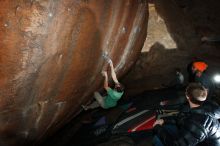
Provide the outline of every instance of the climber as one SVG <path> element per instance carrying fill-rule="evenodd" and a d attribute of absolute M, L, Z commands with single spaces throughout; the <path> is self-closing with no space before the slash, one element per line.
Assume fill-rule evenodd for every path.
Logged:
<path fill-rule="evenodd" d="M 211 97 L 213 92 L 213 84 L 211 78 L 207 75 L 206 71 L 208 67 L 208 66 L 205 62 L 201 61 L 197 61 L 199 62 L 194 62 L 192 65 L 192 69 L 193 75 L 194 73 L 193 80 L 191 81 L 196 82 L 202 84 L 208 91 L 208 97 Z"/>
<path fill-rule="evenodd" d="M 204 62 L 200 61 L 198 62 L 194 62 L 192 66 L 192 71 L 195 75 L 194 74 L 193 82 L 201 83 L 205 88 L 209 90 L 209 96 L 211 93 L 212 88 L 213 90 L 213 84 L 211 79 L 206 73 L 206 69 L 207 71 L 208 65 Z"/>
<path fill-rule="evenodd" d="M 111 108 L 117 105 L 117 101 L 121 98 L 124 92 L 124 88 L 122 84 L 120 84 L 116 76 L 116 73 L 115 73 L 113 64 L 111 60 L 112 59 L 107 59 L 109 66 L 110 64 L 111 71 L 111 75 L 115 85 L 113 90 L 108 84 L 108 76 L 107 71 L 103 71 L 102 74 L 103 75 L 105 79 L 104 80 L 104 88 L 107 92 L 107 96 L 102 96 L 99 92 L 95 92 L 94 94 L 94 98 L 97 99 L 89 105 L 85 106 L 86 105 L 82 105 L 82 106 L 84 110 L 93 109 L 101 106 L 102 108 L 106 109 Z"/>

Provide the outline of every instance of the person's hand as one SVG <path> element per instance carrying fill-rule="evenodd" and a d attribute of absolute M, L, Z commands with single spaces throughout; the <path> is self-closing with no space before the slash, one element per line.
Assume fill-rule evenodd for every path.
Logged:
<path fill-rule="evenodd" d="M 114 69 L 112 60 L 109 60 L 108 62 L 112 70 L 113 69 Z"/>
<path fill-rule="evenodd" d="M 113 64 L 111 59 L 109 57 L 107 60 L 108 65 L 109 64 Z"/>
<path fill-rule="evenodd" d="M 102 74 L 105 78 L 107 75 L 107 71 L 102 71 Z"/>
<path fill-rule="evenodd" d="M 159 119 L 155 121 L 153 125 L 153 127 L 154 127 L 159 124 L 159 125 L 163 125 L 164 124 L 164 120 L 163 119 Z"/>

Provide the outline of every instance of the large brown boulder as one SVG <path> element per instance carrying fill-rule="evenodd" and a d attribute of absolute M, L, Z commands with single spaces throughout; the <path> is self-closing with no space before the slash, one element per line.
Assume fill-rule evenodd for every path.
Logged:
<path fill-rule="evenodd" d="M 48 136 L 52 134 L 79 113 L 81 104 L 90 100 L 93 92 L 101 87 L 103 79 L 100 73 L 104 69 L 106 64 L 102 56 L 106 51 L 112 59 L 116 67 L 116 71 L 119 77 L 126 73 L 133 64 L 138 56 L 140 52 L 146 37 L 147 22 L 148 18 L 147 5 L 145 1 L 137 0 L 54 0 L 0 0 L 0 18 L 1 22 L 0 33 L 0 123 L 0 145 L 8 146 L 21 145 L 31 145 L 36 142 L 44 139 Z"/>

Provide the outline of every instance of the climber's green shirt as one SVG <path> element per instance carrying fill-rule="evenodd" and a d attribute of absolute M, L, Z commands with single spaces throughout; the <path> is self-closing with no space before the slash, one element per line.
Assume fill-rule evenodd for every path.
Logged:
<path fill-rule="evenodd" d="M 124 92 L 118 92 L 114 90 L 109 87 L 107 90 L 107 95 L 104 100 L 105 100 L 104 108 L 107 109 L 113 107 L 117 105 L 117 101 L 121 98 Z"/>

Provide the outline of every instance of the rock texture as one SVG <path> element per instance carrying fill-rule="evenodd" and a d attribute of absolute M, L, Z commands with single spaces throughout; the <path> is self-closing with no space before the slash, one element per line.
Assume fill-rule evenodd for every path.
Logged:
<path fill-rule="evenodd" d="M 146 1 L 120 0 L 113 0 L 109 1 L 101 0 L 95 1 L 83 0 L 0 0 L 0 47 L 0 122 L 1 126 L 0 131 L 0 145 L 4 146 L 27 145 L 31 145 L 46 138 L 47 136 L 52 134 L 80 112 L 80 105 L 89 101 L 92 97 L 92 93 L 100 88 L 103 79 L 100 73 L 104 69 L 106 69 L 106 64 L 102 56 L 104 54 L 108 54 L 112 59 L 114 63 L 119 77 L 126 73 L 138 56 L 143 45 L 146 35 L 147 23 L 148 17 Z"/>

